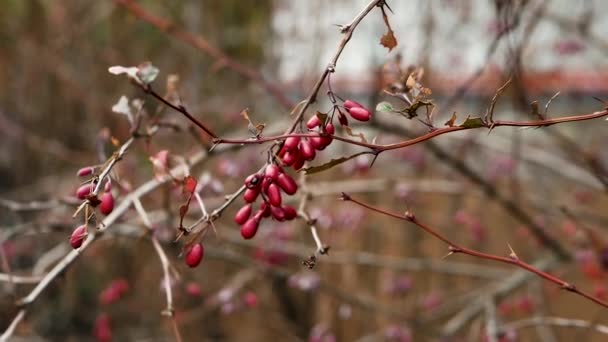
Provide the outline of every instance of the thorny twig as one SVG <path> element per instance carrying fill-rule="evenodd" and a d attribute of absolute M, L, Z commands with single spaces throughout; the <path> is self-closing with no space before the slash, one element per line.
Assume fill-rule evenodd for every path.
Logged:
<path fill-rule="evenodd" d="M 429 234 L 448 245 L 449 255 L 460 253 L 484 259 L 513 265 L 531 272 L 544 279 L 557 285 L 562 289 L 573 293 L 583 297 L 604 307 L 608 308 L 608 303 L 579 289 L 575 286 L 563 280 L 558 277 L 541 270 L 519 259 L 512 250 L 510 255 L 507 257 L 486 253 L 460 246 L 453 242 L 433 228 L 418 220 L 412 212 L 408 211 L 404 215 L 392 213 L 385 210 L 370 205 L 355 199 L 343 192 L 342 197 L 343 201 L 349 201 L 369 210 L 391 217 L 405 221 L 410 222 L 414 224 Z"/>

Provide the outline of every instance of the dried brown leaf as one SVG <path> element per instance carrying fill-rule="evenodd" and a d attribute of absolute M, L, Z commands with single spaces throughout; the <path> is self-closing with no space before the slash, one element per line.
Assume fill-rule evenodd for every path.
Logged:
<path fill-rule="evenodd" d="M 450 127 L 454 127 L 455 122 L 457 118 L 456 112 L 453 112 L 452 116 L 451 117 L 448 121 L 445 122 L 445 125 Z"/>
<path fill-rule="evenodd" d="M 380 44 L 387 48 L 388 48 L 389 52 L 393 50 L 392 49 L 398 45 L 398 43 L 395 36 L 394 37 L 394 32 L 390 29 L 381 37 L 380 42 Z"/>

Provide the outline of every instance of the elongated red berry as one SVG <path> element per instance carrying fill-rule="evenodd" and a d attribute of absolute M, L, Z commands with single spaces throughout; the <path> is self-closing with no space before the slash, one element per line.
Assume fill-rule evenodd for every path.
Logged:
<path fill-rule="evenodd" d="M 281 207 L 271 206 L 270 210 L 273 218 L 278 221 L 281 222 L 285 220 L 285 215 L 284 211 Z"/>
<path fill-rule="evenodd" d="M 321 125 L 321 122 L 317 115 L 315 114 L 309 119 L 306 125 L 308 129 L 313 129 Z"/>
<path fill-rule="evenodd" d="M 287 151 L 282 158 L 282 160 L 285 166 L 289 166 L 294 165 L 292 164 L 296 162 L 299 152 L 300 151 L 296 148 Z"/>
<path fill-rule="evenodd" d="M 354 107 L 349 110 L 349 114 L 355 119 L 361 121 L 369 121 L 371 118 L 371 112 L 364 108 L 358 107 Z"/>
<path fill-rule="evenodd" d="M 204 255 L 204 248 L 202 244 L 198 243 L 190 247 L 186 253 L 185 260 L 186 264 L 190 267 L 193 268 L 199 265 Z"/>
<path fill-rule="evenodd" d="M 70 245 L 75 249 L 79 248 L 82 244 L 87 234 L 87 227 L 86 225 L 82 225 L 78 227 L 72 232 L 70 239 Z"/>
<path fill-rule="evenodd" d="M 279 174 L 283 172 L 282 171 L 279 166 L 278 166 L 275 164 L 271 164 L 267 166 L 265 170 L 265 176 L 268 177 L 269 177 L 274 180 L 272 181 L 276 180 Z"/>
<path fill-rule="evenodd" d="M 263 176 L 256 173 L 249 175 L 245 180 L 245 186 L 249 189 L 251 189 L 258 188 L 262 181 L 263 177 Z"/>
<path fill-rule="evenodd" d="M 251 189 L 252 188 L 245 190 L 245 192 L 243 196 L 243 199 L 246 201 L 244 202 L 250 203 L 255 202 L 259 194 L 260 190 L 259 188 L 255 188 Z"/>
<path fill-rule="evenodd" d="M 270 216 L 271 215 L 270 206 L 265 201 L 260 207 L 260 208 L 257 214 L 255 215 L 259 215 L 260 219 L 262 217 L 266 218 Z"/>
<path fill-rule="evenodd" d="M 346 110 L 349 110 L 353 108 L 364 108 L 362 105 L 355 101 L 351 100 L 346 100 L 343 105 Z"/>
<path fill-rule="evenodd" d="M 330 145 L 333 140 L 333 138 L 329 136 L 325 136 L 321 138 L 321 142 L 323 146 L 323 149 L 328 146 Z M 330 124 L 326 125 L 326 132 L 330 134 L 334 134 L 335 132 L 335 128 L 333 124 L 329 123 Z"/>
<path fill-rule="evenodd" d="M 94 189 L 94 185 L 90 183 L 88 183 L 79 187 L 76 192 L 76 196 L 80 199 L 86 199 L 91 193 Z"/>
<path fill-rule="evenodd" d="M 250 239 L 254 237 L 257 232 L 259 226 L 260 220 L 257 216 L 254 216 L 249 219 L 242 225 L 240 230 L 241 234 L 244 239 Z"/>
<path fill-rule="evenodd" d="M 101 200 L 101 202 L 99 206 L 100 212 L 105 215 L 108 215 L 113 211 L 114 207 L 114 198 L 111 192 L 106 192 L 102 195 Z"/>
<path fill-rule="evenodd" d="M 89 166 L 90 167 L 84 167 L 78 170 L 77 172 L 77 176 L 81 177 L 88 176 L 92 174 L 94 170 L 94 168 Z"/>
<path fill-rule="evenodd" d="M 289 150 L 295 149 L 298 145 L 300 141 L 300 137 L 289 137 L 285 139 L 284 147 Z"/>
<path fill-rule="evenodd" d="M 237 224 L 241 225 L 244 224 L 251 215 L 252 209 L 252 204 L 246 204 L 238 210 L 238 211 L 235 215 L 234 220 Z"/>
<path fill-rule="evenodd" d="M 270 177 L 264 176 L 264 178 L 261 185 L 261 190 L 262 192 L 266 192 L 269 186 L 274 182 L 272 178 Z"/>
<path fill-rule="evenodd" d="M 297 217 L 297 213 L 296 209 L 290 206 L 283 206 L 283 210 L 285 218 L 285 220 L 292 220 Z"/>
<path fill-rule="evenodd" d="M 308 139 L 313 147 L 317 150 L 322 150 L 327 146 L 324 144 L 324 140 L 322 137 L 318 136 Z"/>
<path fill-rule="evenodd" d="M 277 183 L 282 190 L 288 195 L 292 195 L 296 193 L 298 188 L 297 184 L 294 179 L 290 176 L 284 173 L 277 178 Z"/>
<path fill-rule="evenodd" d="M 268 199 L 271 205 L 276 206 L 280 206 L 282 202 L 282 198 L 280 192 L 279 186 L 273 183 L 274 184 L 270 184 L 266 193 L 268 197 Z"/>
<path fill-rule="evenodd" d="M 301 169 L 303 166 L 306 160 L 301 154 L 298 157 L 298 159 L 296 161 L 293 165 L 293 169 L 297 171 Z"/>
<path fill-rule="evenodd" d="M 300 142 L 299 147 L 300 153 L 300 157 L 304 158 L 304 159 L 309 161 L 314 159 L 316 154 L 316 152 L 314 148 L 308 139 L 304 139 Z"/>

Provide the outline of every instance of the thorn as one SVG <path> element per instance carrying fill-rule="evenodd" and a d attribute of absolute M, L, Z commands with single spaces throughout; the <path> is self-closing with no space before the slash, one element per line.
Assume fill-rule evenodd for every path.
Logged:
<path fill-rule="evenodd" d="M 517 255 L 514 251 L 510 244 L 508 243 L 506 244 L 508 245 L 510 252 L 509 257 L 514 260 L 519 260 L 518 256 Z"/>
<path fill-rule="evenodd" d="M 373 152 L 374 156 L 369 166 L 370 170 L 372 168 L 374 164 L 380 153 L 380 151 L 375 151 Z"/>
<path fill-rule="evenodd" d="M 352 199 L 351 198 L 350 195 L 349 195 L 344 192 L 342 192 L 341 195 L 340 199 L 344 201 L 348 201 Z"/>
<path fill-rule="evenodd" d="M 444 260 L 450 256 L 456 253 L 453 252 L 455 251 L 449 251 L 446 255 L 441 258 L 441 260 Z"/>

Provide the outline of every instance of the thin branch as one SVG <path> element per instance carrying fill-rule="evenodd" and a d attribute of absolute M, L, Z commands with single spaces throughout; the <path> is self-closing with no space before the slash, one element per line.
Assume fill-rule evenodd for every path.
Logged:
<path fill-rule="evenodd" d="M 344 35 L 335 53 L 327 67 L 326 67 L 314 86 L 310 94 L 305 102 L 300 108 L 290 128 L 285 132 L 288 133 L 293 132 L 296 128 L 298 124 L 303 118 L 306 111 L 311 104 L 315 102 L 319 91 L 329 74 L 334 72 L 338 61 L 342 52 L 352 36 L 356 28 L 366 15 L 370 13 L 376 6 L 382 6 L 385 0 L 372 0 L 349 24 L 342 26 L 341 31 Z"/>
<path fill-rule="evenodd" d="M 559 118 L 551 119 L 528 121 L 513 121 L 499 120 L 491 122 L 484 122 L 477 125 L 471 125 L 448 127 L 439 128 L 425 134 L 416 138 L 389 144 L 376 144 L 364 142 L 326 133 L 287 133 L 280 135 L 254 139 L 225 139 L 219 138 L 214 141 L 215 144 L 260 144 L 285 139 L 289 137 L 305 137 L 309 138 L 318 137 L 331 137 L 336 140 L 359 146 L 368 148 L 376 152 L 380 152 L 408 147 L 434 138 L 441 135 L 454 132 L 480 128 L 492 129 L 503 126 L 512 127 L 544 127 L 557 124 L 590 120 L 608 116 L 608 110 L 604 110 L 588 114 L 575 116 L 568 116 Z"/>
<path fill-rule="evenodd" d="M 429 234 L 448 245 L 450 254 L 462 253 L 479 258 L 512 265 L 521 268 L 557 285 L 562 289 L 571 292 L 587 299 L 603 307 L 608 308 L 608 303 L 581 290 L 569 283 L 563 280 L 558 277 L 541 270 L 521 260 L 513 253 L 507 257 L 480 252 L 475 250 L 460 246 L 444 236 L 435 229 L 421 222 L 409 211 L 404 215 L 389 212 L 385 210 L 370 205 L 355 199 L 344 192 L 341 199 L 352 202 L 362 207 L 375 212 L 404 221 L 411 222 Z"/>

